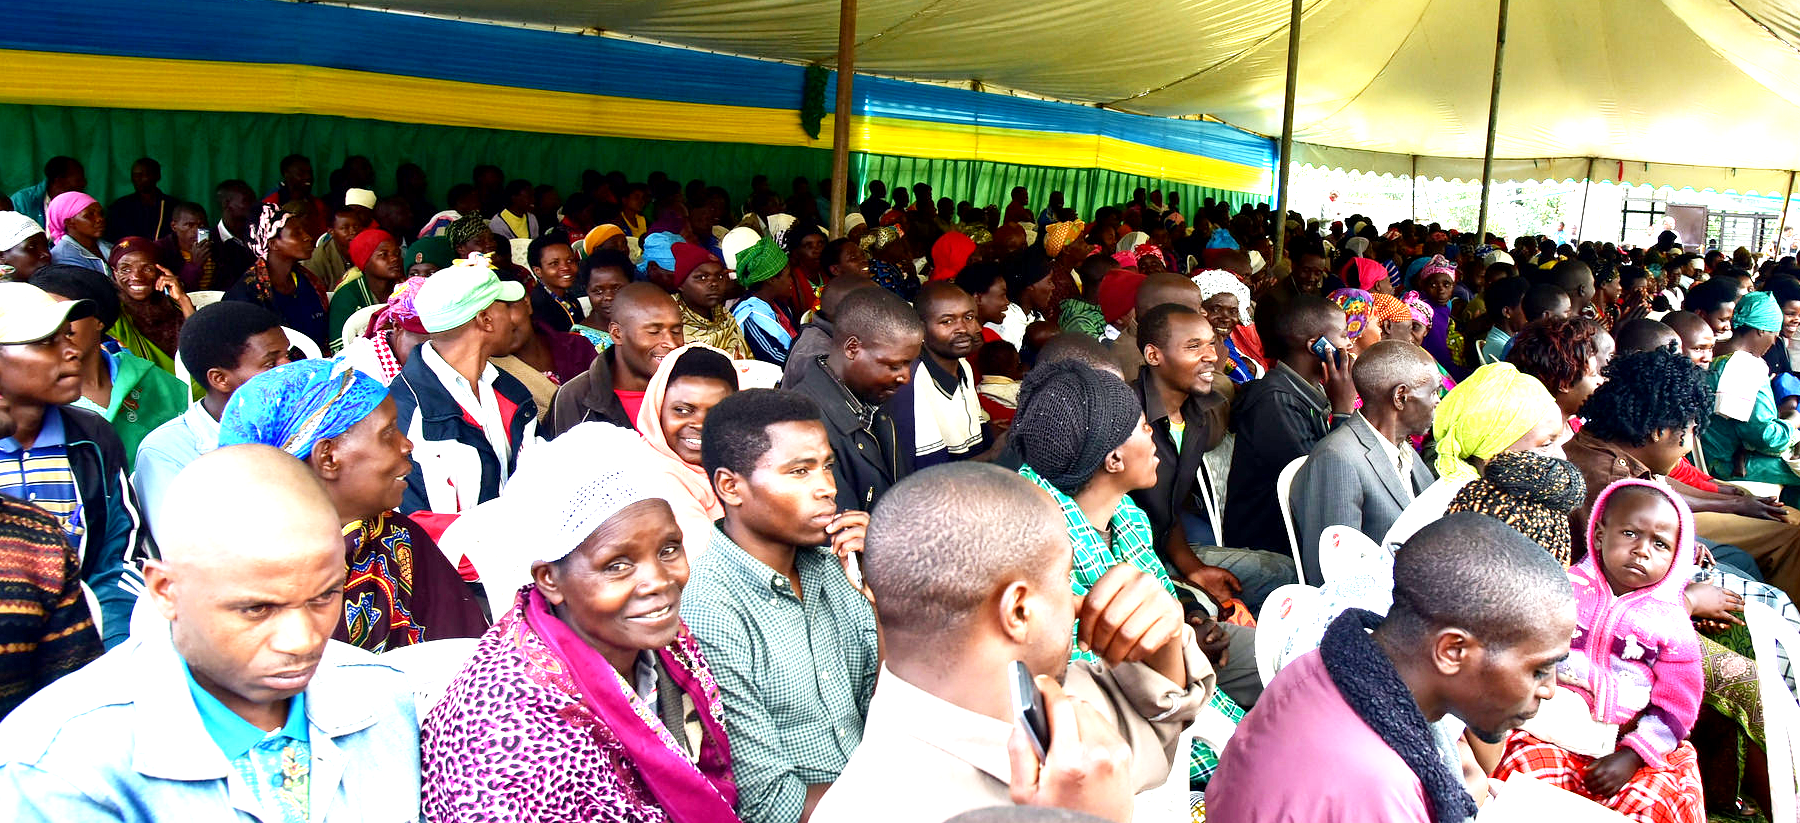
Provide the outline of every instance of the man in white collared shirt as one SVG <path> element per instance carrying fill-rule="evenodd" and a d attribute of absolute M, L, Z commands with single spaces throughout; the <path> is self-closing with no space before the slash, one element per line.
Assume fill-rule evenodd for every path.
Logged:
<path fill-rule="evenodd" d="M 180 416 L 159 426 L 140 442 L 131 481 L 154 534 L 166 488 L 183 467 L 216 447 L 223 410 L 237 388 L 254 376 L 289 362 L 289 345 L 280 317 L 253 303 L 226 301 L 202 307 L 184 323 L 178 346 L 178 357 L 190 376 L 190 382 L 203 386 L 206 395 Z"/>
<path fill-rule="evenodd" d="M 1294 480 L 1292 501 L 1295 533 L 1300 542 L 1303 582 L 1316 585 L 1322 582 L 1319 563 L 1319 543 L 1324 528 L 1345 524 L 1379 542 L 1408 504 L 1436 478 L 1414 450 L 1410 438 L 1429 432 L 1439 399 L 1439 378 L 1430 354 L 1408 342 L 1389 340 L 1378 343 L 1356 360 L 1351 374 L 1364 404 L 1358 413 L 1317 442 Z"/>
<path fill-rule="evenodd" d="M 414 443 L 413 468 L 401 510 L 437 538 L 456 515 L 498 495 L 517 460 L 519 449 L 535 437 L 538 409 L 525 385 L 489 362 L 510 350 L 513 325 L 505 305 L 525 298 L 522 284 L 500 280 L 484 255 L 474 255 L 434 274 L 420 289 L 414 304 L 431 341 L 422 344 L 391 384 L 400 429 Z"/>

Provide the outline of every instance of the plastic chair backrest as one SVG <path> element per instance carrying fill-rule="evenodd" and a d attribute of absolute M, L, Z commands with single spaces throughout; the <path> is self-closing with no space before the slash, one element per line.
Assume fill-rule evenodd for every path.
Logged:
<path fill-rule="evenodd" d="M 379 654 L 379 662 L 402 670 L 413 692 L 417 716 L 421 722 L 434 706 L 440 701 L 452 680 L 463 670 L 474 653 L 478 638 L 451 638 L 424 642 Z"/>
<path fill-rule="evenodd" d="M 1302 562 L 1296 527 L 1291 505 L 1292 487 L 1299 471 L 1307 457 L 1303 455 L 1294 459 L 1282 469 L 1277 478 L 1276 491 L 1280 510 L 1286 529 L 1288 541 L 1298 575 L 1302 583 L 1309 582 L 1304 579 L 1304 566 Z"/>
<path fill-rule="evenodd" d="M 1317 603 L 1319 589 L 1302 584 L 1286 584 L 1271 592 L 1257 618 L 1255 653 L 1258 672 L 1265 686 L 1272 680 L 1279 668 L 1279 656 L 1285 647 L 1288 636 L 1296 626 L 1308 620 Z"/>
<path fill-rule="evenodd" d="M 531 582 L 530 567 L 530 547 L 519 545 L 507 523 L 508 509 L 496 498 L 465 511 L 446 529 L 438 542 L 440 548 L 453 565 L 465 556 L 474 567 L 491 603 L 510 604 L 516 591 Z"/>
<path fill-rule="evenodd" d="M 1391 564 L 1392 557 L 1387 550 L 1359 531 L 1344 525 L 1334 525 L 1322 530 L 1319 546 L 1319 560 L 1322 584 L 1358 574 L 1370 573 L 1371 567 L 1380 564 Z"/>
<path fill-rule="evenodd" d="M 361 336 L 367 329 L 373 317 L 385 307 L 386 303 L 379 303 L 360 309 L 347 318 L 339 331 L 342 349 L 348 349 L 352 340 Z"/>
<path fill-rule="evenodd" d="M 1795 765 L 1800 753 L 1796 748 L 1800 737 L 1800 704 L 1780 673 L 1776 651 L 1778 645 L 1791 657 L 1800 653 L 1800 633 L 1776 611 L 1755 600 L 1746 600 L 1744 611 L 1754 653 L 1762 706 L 1771 804 L 1769 820 L 1795 820 L 1797 807 Z"/>
<path fill-rule="evenodd" d="M 1214 538 L 1219 546 L 1230 546 L 1222 534 L 1223 521 L 1222 514 L 1225 509 L 1229 492 L 1229 475 L 1235 447 L 1235 434 L 1227 432 L 1217 447 L 1203 454 L 1199 471 L 1200 488 L 1215 532 Z"/>
<path fill-rule="evenodd" d="M 734 366 L 738 376 L 740 390 L 755 388 L 772 389 L 777 387 L 783 375 L 781 367 L 762 361 L 747 359 L 734 360 Z"/>
<path fill-rule="evenodd" d="M 196 310 L 208 305 L 219 302 L 223 299 L 225 292 L 217 290 L 200 290 L 187 292 L 190 301 Z"/>
<path fill-rule="evenodd" d="M 592 300 L 588 295 L 584 294 L 576 299 L 583 312 L 584 316 L 591 315 L 593 311 Z"/>
<path fill-rule="evenodd" d="M 300 350 L 307 359 L 315 359 L 323 356 L 321 348 L 316 341 L 304 334 L 292 328 L 284 326 L 282 328 L 289 341 L 291 347 Z"/>

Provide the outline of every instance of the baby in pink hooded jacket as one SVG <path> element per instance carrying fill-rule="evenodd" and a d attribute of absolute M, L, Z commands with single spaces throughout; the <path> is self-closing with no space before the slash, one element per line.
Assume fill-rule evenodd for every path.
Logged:
<path fill-rule="evenodd" d="M 1697 716 L 1703 693 L 1702 653 L 1684 598 L 1684 589 L 1693 572 L 1696 556 L 1693 515 L 1683 500 L 1660 484 L 1628 478 L 1611 484 L 1599 496 L 1589 523 L 1588 554 L 1568 572 L 1578 604 L 1577 626 L 1568 660 L 1558 666 L 1558 682 L 1585 697 L 1596 721 L 1624 726 L 1617 751 L 1594 762 L 1586 776 L 1587 789 L 1604 798 L 1616 793 L 1640 767 L 1667 768 L 1667 758 L 1687 737 Z"/>

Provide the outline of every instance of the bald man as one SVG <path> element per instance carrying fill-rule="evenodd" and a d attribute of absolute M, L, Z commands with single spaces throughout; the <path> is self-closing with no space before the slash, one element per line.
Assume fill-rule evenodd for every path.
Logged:
<path fill-rule="evenodd" d="M 615 344 L 604 354 L 595 358 L 588 370 L 559 388 L 552 402 L 546 435 L 553 438 L 583 422 L 600 421 L 635 430 L 635 420 L 648 383 L 666 355 L 686 342 L 681 315 L 672 295 L 647 281 L 627 284 L 617 292 L 613 303 L 609 332 Z"/>
<path fill-rule="evenodd" d="M 1156 306 L 1172 303 L 1199 310 L 1202 302 L 1199 287 L 1186 277 L 1168 271 L 1147 276 L 1137 291 L 1133 319 L 1126 330 L 1110 343 L 1114 359 L 1121 373 L 1129 377 L 1137 375 L 1145 364 L 1142 348 L 1137 336 L 1136 318 L 1143 318 Z"/>
<path fill-rule="evenodd" d="M 1052 707 L 1062 703 L 1065 692 L 1085 704 L 1051 710 L 1050 757 L 1072 744 L 1129 749 L 1128 784 L 1135 792 L 1167 781 L 1179 735 L 1204 706 L 1214 687 L 1213 671 L 1182 620 L 1180 607 L 1155 578 L 1124 562 L 1102 575 L 1083 599 L 1074 598 L 1070 585 L 1072 551 L 1061 513 L 1049 496 L 1015 472 L 969 461 L 926 469 L 895 486 L 871 515 L 864 552 L 867 581 L 875 599 L 886 654 L 870 706 L 861 744 L 813 812 L 811 823 L 895 823 L 943 819 L 965 811 L 1014 802 L 1009 789 L 1009 744 L 1015 765 L 1035 763 L 1027 742 L 1016 734 L 1009 694 L 1009 662 L 1021 660 Z M 1103 662 L 1070 662 L 1076 620 L 1083 640 Z"/>
<path fill-rule="evenodd" d="M 1373 346 L 1354 362 L 1351 375 L 1364 406 L 1344 423 L 1318 441 L 1297 475 L 1291 500 L 1302 565 L 1302 581 L 1316 586 L 1323 582 L 1318 560 L 1321 531 L 1332 525 L 1347 525 L 1379 542 L 1412 499 L 1435 480 L 1434 472 L 1412 447 L 1411 438 L 1429 432 L 1439 399 L 1438 374 L 1430 354 L 1409 342 L 1386 340 Z"/>
<path fill-rule="evenodd" d="M 305 465 L 273 447 L 245 445 L 222 448 L 194 461 L 173 480 L 162 515 L 162 560 L 146 563 L 146 603 L 162 620 L 146 619 L 129 640 L 89 666 L 44 690 L 0 724 L 0 803 L 14 821 L 236 819 L 247 813 L 261 820 L 414 820 L 418 814 L 418 727 L 410 688 L 402 673 L 365 652 L 329 639 L 342 614 L 345 567 L 342 537 L 331 501 Z"/>
<path fill-rule="evenodd" d="M 785 364 L 781 387 L 792 390 L 804 379 L 814 358 L 828 354 L 831 349 L 837 311 L 844 298 L 853 292 L 866 288 L 880 288 L 871 278 L 859 275 L 843 275 L 830 280 L 821 291 L 818 308 L 813 314 L 812 319 L 799 328 Z"/>

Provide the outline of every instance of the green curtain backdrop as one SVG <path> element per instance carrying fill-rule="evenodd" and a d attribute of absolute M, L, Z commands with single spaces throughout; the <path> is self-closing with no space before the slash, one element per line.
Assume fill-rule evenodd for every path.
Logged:
<path fill-rule="evenodd" d="M 748 193 L 752 175 L 766 174 L 781 187 L 798 174 L 817 179 L 829 176 L 831 157 L 829 150 L 717 142 L 701 143 L 546 134 L 499 130 L 405 124 L 330 116 L 108 109 L 0 104 L 0 185 L 9 193 L 39 180 L 47 158 L 63 153 L 83 161 L 89 178 L 88 192 L 109 201 L 130 192 L 129 165 L 140 155 L 162 162 L 165 192 L 212 207 L 212 187 L 225 179 L 242 178 L 260 192 L 275 188 L 280 158 L 296 152 L 310 156 L 315 168 L 315 191 L 326 191 L 328 175 L 350 154 L 369 156 L 377 172 L 376 189 L 382 195 L 394 191 L 394 171 L 402 162 L 415 162 L 426 171 L 429 197 L 440 205 L 449 186 L 469 181 L 474 165 L 492 162 L 508 175 L 559 186 L 565 193 L 578 183 L 583 169 L 620 170 L 636 181 L 661 168 L 682 181 L 696 177 L 724 186 L 740 199 Z"/>
<path fill-rule="evenodd" d="M 1107 170 L 1019 165 L 982 161 L 930 159 L 875 154 L 857 154 L 852 157 L 853 176 L 860 182 L 878 179 L 892 186 L 924 182 L 931 184 L 934 196 L 970 201 L 979 205 L 1008 203 L 1012 186 L 1026 185 L 1033 212 L 1044 208 L 1052 191 L 1063 191 L 1066 206 L 1089 218 L 1097 207 L 1127 203 L 1136 187 L 1179 193 L 1181 210 L 1190 217 L 1207 196 L 1237 206 L 1268 201 L 1268 196 L 1172 182 Z"/>
<path fill-rule="evenodd" d="M 377 170 L 376 190 L 384 195 L 394 189 L 394 171 L 402 162 L 415 162 L 426 171 L 431 199 L 440 203 L 449 186 L 468 181 L 474 165 L 492 162 L 508 175 L 569 188 L 577 184 L 583 169 L 620 170 L 636 181 L 659 169 L 682 181 L 697 177 L 727 188 L 741 203 L 755 174 L 766 174 L 779 192 L 798 174 L 818 181 L 830 175 L 830 150 L 720 142 L 703 143 L 579 136 L 409 124 L 329 116 L 114 109 L 0 104 L 0 190 L 11 192 L 36 182 L 48 157 L 65 153 L 85 163 L 90 193 L 106 202 L 129 192 L 128 166 L 138 157 L 149 156 L 162 162 L 164 191 L 213 209 L 212 188 L 220 181 L 239 177 L 261 193 L 275 187 L 280 157 L 297 152 L 310 156 L 315 166 L 315 190 L 325 191 L 329 173 L 351 154 L 367 155 Z M 865 181 L 878 178 L 891 186 L 927 182 L 937 196 L 982 203 L 1005 203 L 1014 184 L 1028 187 L 1034 211 L 1043 207 L 1051 190 L 1064 191 L 1067 205 L 1087 216 L 1098 206 L 1124 203 L 1138 186 L 1180 193 L 1182 210 L 1189 214 L 1208 196 L 1236 205 L 1266 201 L 1266 196 L 1163 181 L 1100 169 L 1075 169 L 857 153 L 852 155 L 853 203 L 862 200 Z"/>

